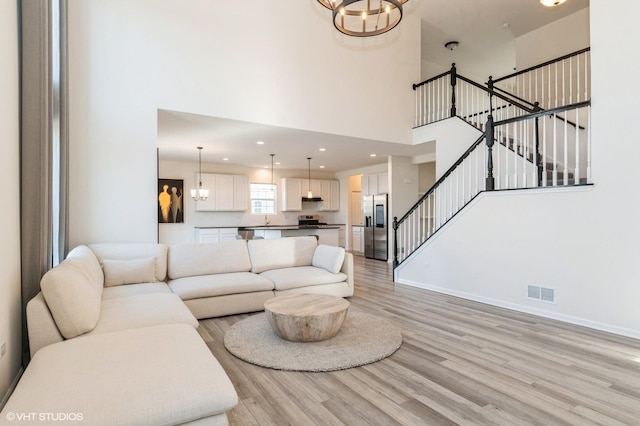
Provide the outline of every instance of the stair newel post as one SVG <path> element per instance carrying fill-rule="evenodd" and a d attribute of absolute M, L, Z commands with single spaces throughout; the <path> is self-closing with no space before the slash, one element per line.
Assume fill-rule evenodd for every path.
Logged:
<path fill-rule="evenodd" d="M 395 269 L 398 265 L 399 264 L 398 259 L 398 245 L 397 230 L 399 225 L 397 217 L 394 216 L 393 221 L 392 227 L 393 227 L 394 238 L 393 242 L 394 246 L 393 251 L 393 268 Z"/>
<path fill-rule="evenodd" d="M 494 143 L 494 133 L 493 118 L 491 114 L 490 114 L 487 121 L 485 135 L 486 133 L 486 142 L 488 150 L 487 154 L 488 160 L 487 166 L 486 189 L 488 191 L 493 191 L 495 188 L 495 180 L 493 174 L 493 166 L 492 151 Z"/>
<path fill-rule="evenodd" d="M 534 121 L 535 129 L 535 151 L 536 155 L 535 164 L 537 168 L 537 172 L 538 186 L 542 186 L 542 177 L 543 171 L 542 160 L 542 156 L 540 150 L 539 122 L 539 117 L 536 117 Z M 542 111 L 537 100 L 534 104 L 534 112 Z"/>
<path fill-rule="evenodd" d="M 451 102 L 451 108 L 450 115 L 451 117 L 455 117 L 457 115 L 456 104 L 455 88 L 457 81 L 457 72 L 456 68 L 455 63 L 452 63 L 451 71 L 451 89 L 452 93 Z"/>

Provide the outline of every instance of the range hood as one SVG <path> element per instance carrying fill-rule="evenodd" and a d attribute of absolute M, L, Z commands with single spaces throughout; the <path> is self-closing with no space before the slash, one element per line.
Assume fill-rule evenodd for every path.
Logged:
<path fill-rule="evenodd" d="M 311 197 L 313 198 L 302 197 L 302 201 L 305 202 L 319 202 L 323 201 L 321 197 Z"/>

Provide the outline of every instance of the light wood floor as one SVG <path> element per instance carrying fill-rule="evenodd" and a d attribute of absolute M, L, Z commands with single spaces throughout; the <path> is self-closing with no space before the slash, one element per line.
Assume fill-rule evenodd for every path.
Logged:
<path fill-rule="evenodd" d="M 402 330 L 404 344 L 392 356 L 374 364 L 337 372 L 321 373 L 282 372 L 258 367 L 244 362 L 227 353 L 222 343 L 225 329 L 248 315 L 239 315 L 201 321 L 200 333 L 235 385 L 240 402 L 228 415 L 230 423 L 236 425 L 451 425 L 455 424 L 542 425 L 570 424 L 575 425 L 640 425 L 640 341 L 600 332 L 392 283 L 390 267 L 386 263 L 355 256 L 355 294 L 349 301 L 360 310 L 386 318 Z"/>

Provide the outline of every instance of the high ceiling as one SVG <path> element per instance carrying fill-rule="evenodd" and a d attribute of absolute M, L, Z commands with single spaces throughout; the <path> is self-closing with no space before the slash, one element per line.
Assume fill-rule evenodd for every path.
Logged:
<path fill-rule="evenodd" d="M 197 159 L 196 145 L 205 146 L 202 154 L 203 162 L 232 164 L 249 167 L 263 167 L 270 164 L 270 153 L 276 153 L 277 168 L 307 169 L 307 157 L 312 157 L 311 169 L 335 172 L 354 169 L 384 163 L 388 155 L 427 157 L 434 152 L 434 144 L 407 145 L 285 128 L 165 110 L 159 110 L 158 115 L 158 147 L 162 158 L 191 161 Z M 421 17 L 422 58 L 429 68 L 448 69 L 454 61 L 461 73 L 470 77 L 485 78 L 491 74 L 500 76 L 512 72 L 515 66 L 515 39 L 520 36 L 578 11 L 589 6 L 589 0 L 570 0 L 554 9 L 540 6 L 539 0 L 410 0 L 405 6 L 405 14 Z M 444 43 L 454 40 L 461 44 L 453 52 L 445 48 Z M 189 146 L 185 147 L 184 140 L 189 140 Z"/>
<path fill-rule="evenodd" d="M 500 76 L 507 75 L 514 71 L 515 63 L 515 39 L 527 33 L 572 14 L 589 6 L 589 0 L 569 0 L 559 6 L 550 8 L 542 6 L 538 0 L 410 0 L 406 5 L 408 13 L 421 17 L 422 44 L 421 51 L 423 60 L 448 68 L 454 61 L 460 72 L 471 77 L 486 79 L 489 75 Z M 451 52 L 443 46 L 449 41 L 458 41 L 460 46 Z"/>

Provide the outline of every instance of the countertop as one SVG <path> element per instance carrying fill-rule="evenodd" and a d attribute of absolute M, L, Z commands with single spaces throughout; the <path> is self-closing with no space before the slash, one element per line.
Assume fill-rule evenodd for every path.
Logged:
<path fill-rule="evenodd" d="M 307 230 L 314 229 L 312 230 L 319 229 L 340 229 L 340 226 L 336 225 L 324 225 L 320 226 L 310 225 L 305 226 L 293 225 L 277 225 L 273 226 L 263 226 L 247 227 L 243 227 L 240 229 L 253 230 Z"/>
<path fill-rule="evenodd" d="M 345 224 L 327 224 L 329 225 L 316 226 L 312 225 L 308 226 L 292 225 L 265 225 L 243 226 L 196 226 L 193 228 L 200 229 L 213 229 L 232 228 L 236 228 L 239 230 L 270 230 L 268 229 L 277 230 L 287 230 L 310 229 L 338 229 L 342 226 L 345 226 Z"/>

